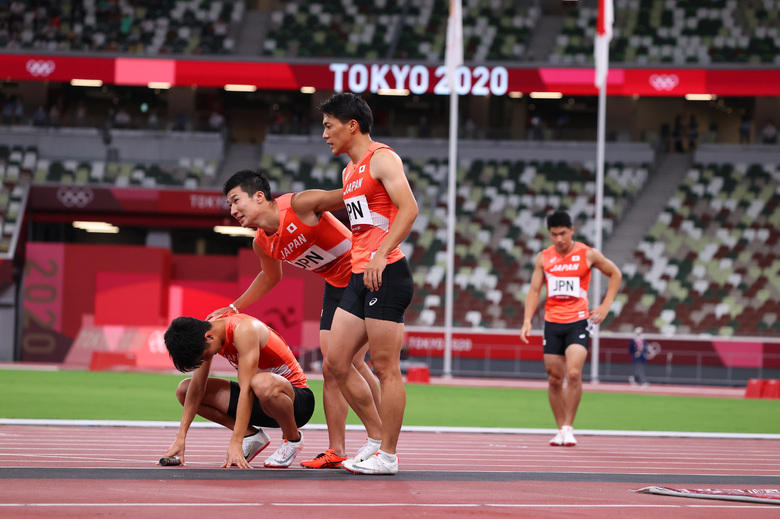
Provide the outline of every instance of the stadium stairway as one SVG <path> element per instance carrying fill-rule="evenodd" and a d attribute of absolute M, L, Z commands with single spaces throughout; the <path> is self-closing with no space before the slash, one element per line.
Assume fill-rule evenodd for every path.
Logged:
<path fill-rule="evenodd" d="M 692 163 L 692 154 L 667 154 L 659 162 L 653 174 L 649 177 L 648 181 L 642 189 L 642 193 L 634 202 L 609 240 L 605 241 L 603 253 L 617 265 L 621 266 L 631 259 L 633 254 L 641 240 L 645 237 L 661 211 L 663 211 L 668 201 L 678 188 L 685 175 Z"/>
<path fill-rule="evenodd" d="M 270 16 L 267 11 L 259 10 L 247 10 L 242 21 L 236 47 L 236 54 L 241 55 L 259 55 L 262 51 L 263 43 L 268 33 L 270 21 Z"/>
<path fill-rule="evenodd" d="M 236 172 L 245 169 L 251 169 L 258 164 L 260 153 L 260 149 L 257 145 L 251 144 L 232 144 L 227 147 L 225 154 L 225 158 L 220 168 L 217 185 L 220 188 L 229 177 Z"/>
<path fill-rule="evenodd" d="M 558 34 L 560 34 L 563 27 L 564 20 L 562 16 L 556 15 L 544 15 L 540 17 L 538 25 L 534 31 L 528 46 L 528 57 L 537 60 L 547 60 L 555 47 Z"/>

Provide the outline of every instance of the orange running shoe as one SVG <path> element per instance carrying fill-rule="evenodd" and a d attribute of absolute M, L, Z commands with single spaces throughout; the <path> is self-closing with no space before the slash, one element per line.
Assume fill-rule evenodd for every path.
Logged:
<path fill-rule="evenodd" d="M 301 466 L 305 468 L 320 469 L 338 469 L 342 468 L 342 461 L 346 461 L 347 457 L 343 457 L 336 455 L 334 449 L 329 449 L 325 452 L 321 453 L 312 460 L 301 462 Z"/>

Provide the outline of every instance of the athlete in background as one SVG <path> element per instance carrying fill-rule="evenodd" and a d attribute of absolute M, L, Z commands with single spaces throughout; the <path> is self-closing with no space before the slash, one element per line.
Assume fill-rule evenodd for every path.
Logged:
<path fill-rule="evenodd" d="M 542 286 L 546 281 L 547 295 L 545 306 L 544 345 L 544 361 L 548 378 L 549 400 L 559 431 L 549 443 L 554 446 L 573 446 L 577 443 L 573 433 L 573 425 L 582 394 L 582 371 L 588 352 L 590 333 L 590 324 L 598 325 L 605 319 L 618 292 L 622 277 L 620 270 L 600 252 L 582 243 L 573 241 L 573 224 L 569 213 L 558 211 L 547 217 L 547 225 L 553 245 L 538 254 L 536 258 L 529 292 L 525 302 L 524 322 L 520 334 L 521 341 L 528 343 L 527 337 L 532 327 L 531 321 L 539 303 Z M 596 268 L 609 278 L 606 295 L 599 306 L 589 313 L 587 295 L 592 268 Z M 564 377 L 567 381 L 567 387 L 563 387 Z"/>

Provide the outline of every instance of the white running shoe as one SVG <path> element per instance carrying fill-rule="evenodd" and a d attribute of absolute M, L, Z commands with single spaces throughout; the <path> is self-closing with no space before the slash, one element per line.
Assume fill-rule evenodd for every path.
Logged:
<path fill-rule="evenodd" d="M 247 462 L 251 462 L 256 456 L 258 454 L 270 444 L 270 437 L 260 428 L 257 433 L 251 436 L 245 437 L 242 442 L 243 453 Z"/>
<path fill-rule="evenodd" d="M 561 431 L 563 439 L 563 446 L 571 447 L 572 446 L 576 446 L 577 442 L 573 434 L 573 428 L 570 426 L 564 426 Z"/>
<path fill-rule="evenodd" d="M 356 474 L 379 475 L 395 475 L 398 471 L 398 455 L 389 455 L 379 451 L 364 461 L 357 462 L 353 459 L 342 462 L 342 466 L 348 471 Z"/>
<path fill-rule="evenodd" d="M 367 442 L 358 452 L 354 457 L 349 460 L 353 463 L 358 463 L 367 460 L 380 450 L 381 442 L 367 437 Z"/>
<path fill-rule="evenodd" d="M 273 455 L 268 458 L 264 461 L 264 466 L 270 468 L 286 468 L 291 465 L 298 454 L 303 448 L 303 439 L 302 433 L 299 442 L 292 442 L 284 439 Z"/>
<path fill-rule="evenodd" d="M 563 446 L 563 436 L 561 431 L 559 430 L 556 434 L 551 440 L 550 438 L 549 445 L 552 446 Z"/>

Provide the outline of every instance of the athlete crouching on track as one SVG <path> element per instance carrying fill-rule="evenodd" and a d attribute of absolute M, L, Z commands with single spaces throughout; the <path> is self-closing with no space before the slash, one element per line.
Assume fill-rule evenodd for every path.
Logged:
<path fill-rule="evenodd" d="M 223 468 L 235 465 L 241 468 L 250 468 L 251 460 L 271 442 L 261 427 L 281 428 L 283 440 L 276 452 L 264 461 L 264 467 L 277 468 L 289 467 L 303 447 L 302 435 L 298 428 L 306 424 L 314 412 L 315 400 L 302 369 L 284 340 L 278 333 L 256 318 L 235 312 L 226 312 L 207 321 L 184 316 L 174 319 L 164 336 L 165 344 L 176 368 L 182 372 L 193 371 L 193 376 L 179 383 L 176 394 L 184 409 L 178 435 L 164 456 L 179 456 L 184 465 L 185 440 L 188 430 L 196 414 L 233 430 Z M 238 370 L 238 383 L 209 376 L 212 360 L 215 354 L 223 355 Z"/>

